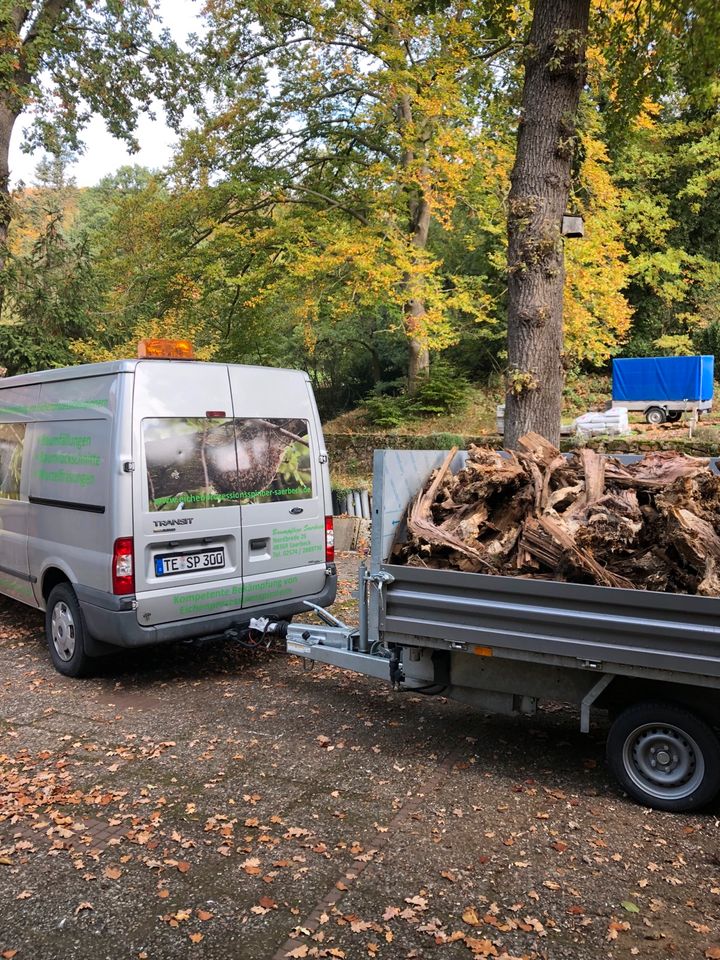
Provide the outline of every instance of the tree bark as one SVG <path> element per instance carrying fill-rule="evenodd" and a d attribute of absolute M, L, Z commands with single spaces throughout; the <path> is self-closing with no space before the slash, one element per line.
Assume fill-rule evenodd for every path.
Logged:
<path fill-rule="evenodd" d="M 534 16 L 526 49 L 526 67 L 516 155 L 508 201 L 508 379 L 505 416 L 505 445 L 513 448 L 522 435 L 533 430 L 558 445 L 560 433 L 562 390 L 564 380 L 563 331 L 564 254 L 561 225 L 569 195 L 579 99 L 585 80 L 585 46 L 588 29 L 590 0 L 535 0 Z"/>
<path fill-rule="evenodd" d="M 9 183 L 9 154 L 11 138 L 17 115 L 0 103 L 0 318 L 1 320 L 4 301 L 4 286 L 5 267 L 7 256 L 7 243 L 9 227 L 12 217 Z"/>
<path fill-rule="evenodd" d="M 407 286 L 409 295 L 405 310 L 405 326 L 408 339 L 409 351 L 408 374 L 408 394 L 414 396 L 420 383 L 429 373 L 429 353 L 422 330 L 425 321 L 426 309 L 423 294 L 423 281 L 421 276 L 409 277 Z M 412 245 L 419 250 L 424 250 L 427 244 L 430 222 L 430 207 L 425 197 L 419 196 L 411 204 Z"/>
<path fill-rule="evenodd" d="M 422 379 L 429 375 L 429 353 L 422 330 L 426 313 L 422 275 L 416 274 L 406 276 L 405 285 L 408 296 L 404 310 L 404 322 L 408 345 L 408 395 L 414 396 Z M 408 204 L 408 223 L 412 246 L 418 250 L 426 250 L 431 216 L 429 202 L 419 189 L 410 194 Z M 406 131 L 414 121 L 410 97 L 404 94 L 395 106 L 400 132 Z M 410 147 L 406 147 L 402 153 L 401 166 L 407 170 L 415 160 L 416 152 Z M 427 159 L 427 141 L 419 145 Z M 423 163 L 423 174 L 430 175 L 427 166 Z M 397 27 L 393 24 L 392 35 L 397 38 Z"/>

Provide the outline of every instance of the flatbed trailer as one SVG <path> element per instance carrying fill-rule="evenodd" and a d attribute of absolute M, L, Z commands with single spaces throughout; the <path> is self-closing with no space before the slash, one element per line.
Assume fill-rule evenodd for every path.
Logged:
<path fill-rule="evenodd" d="M 606 746 L 609 766 L 623 789 L 640 803 L 665 810 L 688 811 L 708 805 L 720 792 L 720 599 L 395 565 L 389 562 L 393 543 L 404 536 L 405 510 L 433 469 L 442 464 L 447 452 L 382 450 L 375 453 L 370 563 L 359 566 L 359 628 L 348 627 L 326 610 L 314 607 L 323 624 L 292 623 L 287 628 L 287 652 L 390 681 L 395 689 L 442 695 L 494 713 L 534 715 L 541 698 L 579 705 L 581 730 L 588 733 L 592 708 L 608 710 L 612 719 Z M 450 466 L 453 473 L 462 468 L 468 454 L 460 450 Z"/>

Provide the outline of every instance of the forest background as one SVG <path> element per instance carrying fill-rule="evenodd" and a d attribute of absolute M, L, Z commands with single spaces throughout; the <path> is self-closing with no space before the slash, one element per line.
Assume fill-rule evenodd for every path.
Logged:
<path fill-rule="evenodd" d="M 199 123 L 182 133 L 175 157 L 164 171 L 127 166 L 93 187 L 77 188 L 67 173 L 74 145 L 46 114 L 42 142 L 51 148 L 37 167 L 35 184 L 14 191 L 0 322 L 0 357 L 9 374 L 53 366 L 135 356 L 137 340 L 149 336 L 189 337 L 201 358 L 296 367 L 310 371 L 325 419 L 364 403 L 371 419 L 385 427 L 462 403 L 467 383 L 502 383 L 506 375 L 507 203 L 522 95 L 523 45 L 531 14 L 527 4 L 339 0 L 331 5 L 301 0 L 289 11 L 278 0 L 244 3 L 213 0 L 206 5 L 205 32 L 173 66 L 183 74 L 175 107 L 192 105 Z M 646 90 L 628 122 L 621 122 L 623 81 L 603 39 L 617 26 L 643 34 L 612 2 L 594 2 L 585 86 L 575 144 L 569 212 L 585 218 L 585 237 L 566 241 L 565 368 L 577 376 L 606 371 L 611 357 L 719 351 L 720 347 L 720 123 L 717 81 L 695 82 L 681 56 L 666 61 L 660 94 Z"/>

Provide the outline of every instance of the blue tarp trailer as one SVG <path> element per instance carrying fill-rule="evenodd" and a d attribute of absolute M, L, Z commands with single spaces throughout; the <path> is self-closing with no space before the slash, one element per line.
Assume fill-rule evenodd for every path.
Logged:
<path fill-rule="evenodd" d="M 712 409 L 713 390 L 714 356 L 652 357 L 613 360 L 612 406 L 643 412 L 648 423 L 658 424 L 667 421 L 679 421 L 683 412 L 691 412 L 696 418 L 700 413 Z"/>

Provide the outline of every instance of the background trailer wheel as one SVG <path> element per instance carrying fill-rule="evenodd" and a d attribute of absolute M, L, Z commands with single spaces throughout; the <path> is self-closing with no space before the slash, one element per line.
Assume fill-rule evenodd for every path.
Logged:
<path fill-rule="evenodd" d="M 70 584 L 61 582 L 52 589 L 48 598 L 45 619 L 46 639 L 54 666 L 63 675 L 73 677 L 87 676 L 93 663 L 85 651 L 85 625 L 75 593 Z"/>
<path fill-rule="evenodd" d="M 682 411 L 677 410 L 673 411 L 667 411 L 667 421 L 671 423 L 675 423 L 680 421 L 682 416 Z"/>
<path fill-rule="evenodd" d="M 720 791 L 720 742 L 710 726 L 701 718 L 674 704 L 649 702 L 635 705 L 624 710 L 613 723 L 607 741 L 607 757 L 610 768 L 623 789 L 641 804 L 665 811 L 691 811 L 708 805 Z"/>
<path fill-rule="evenodd" d="M 652 406 L 645 411 L 645 418 L 647 423 L 653 425 L 659 425 L 665 422 L 667 418 L 666 413 L 661 407 L 656 406 Z"/>

